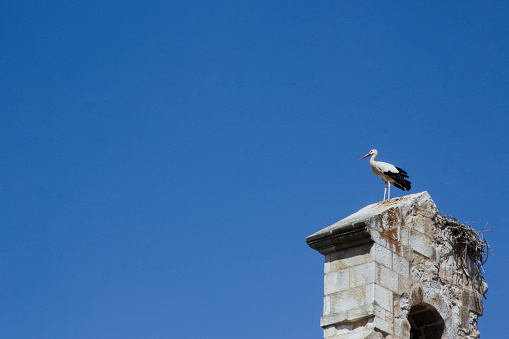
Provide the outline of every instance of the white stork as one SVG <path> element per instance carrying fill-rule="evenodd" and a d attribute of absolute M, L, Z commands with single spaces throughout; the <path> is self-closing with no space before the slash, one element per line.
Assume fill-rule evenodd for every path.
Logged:
<path fill-rule="evenodd" d="M 404 178 L 408 178 L 407 172 L 391 164 L 378 161 L 374 161 L 378 153 L 376 149 L 372 149 L 370 152 L 358 160 L 361 160 L 371 155 L 370 162 L 374 174 L 380 176 L 385 183 L 384 196 L 383 200 L 385 200 L 385 195 L 388 187 L 388 199 L 390 199 L 390 183 L 404 191 L 411 189 L 411 182 L 410 182 Z"/>

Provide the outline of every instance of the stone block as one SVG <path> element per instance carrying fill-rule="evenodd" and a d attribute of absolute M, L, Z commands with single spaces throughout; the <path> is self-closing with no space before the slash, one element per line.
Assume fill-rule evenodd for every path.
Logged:
<path fill-rule="evenodd" d="M 482 295 L 478 293 L 474 292 L 471 293 L 470 298 L 469 309 L 481 317 L 483 314 Z"/>
<path fill-rule="evenodd" d="M 341 259 L 341 261 L 346 267 L 350 267 L 364 264 L 370 262 L 371 262 L 371 258 L 369 254 L 370 253 L 366 254 L 365 254 L 347 258 L 343 259 Z"/>
<path fill-rule="evenodd" d="M 404 246 L 409 246 L 409 236 L 410 232 L 408 228 L 406 227 L 400 227 L 400 232 L 399 230 L 400 238 L 400 244 Z"/>
<path fill-rule="evenodd" d="M 323 310 L 323 315 L 329 315 L 331 312 L 330 296 L 326 296 L 324 297 Z"/>
<path fill-rule="evenodd" d="M 376 317 L 386 320 L 386 313 L 390 313 L 389 312 L 382 308 L 378 306 L 372 305 L 373 307 L 373 313 L 375 316 Z"/>
<path fill-rule="evenodd" d="M 470 330 L 470 322 L 469 324 L 470 317 L 470 313 L 467 307 L 462 307 L 464 306 L 460 307 L 460 312 L 461 326 L 466 329 Z"/>
<path fill-rule="evenodd" d="M 400 208 L 396 207 L 392 207 L 388 209 L 384 212 L 384 213 L 380 215 L 383 225 L 387 228 L 397 226 L 402 223 L 401 222 L 403 218 Z"/>
<path fill-rule="evenodd" d="M 399 275 L 398 278 L 398 294 L 400 294 L 400 295 L 404 293 L 410 289 L 412 285 L 412 280 Z"/>
<path fill-rule="evenodd" d="M 426 258 L 430 258 L 431 254 L 431 239 L 427 236 L 419 232 L 415 231 L 412 230 L 410 236 L 410 247 L 415 251 L 421 254 Z"/>
<path fill-rule="evenodd" d="M 336 271 L 370 262 L 372 261 L 369 253 L 370 251 L 370 246 L 353 247 L 346 249 L 342 251 L 329 254 L 326 260 L 326 265 L 328 261 L 328 271 Z"/>
<path fill-rule="evenodd" d="M 372 260 L 385 266 L 389 268 L 392 268 L 392 252 L 388 249 L 376 243 L 375 242 L 372 247 L 370 252 Z"/>
<path fill-rule="evenodd" d="M 384 230 L 379 233 L 385 238 L 385 243 L 387 247 L 388 248 L 392 251 L 398 253 L 401 251 L 401 244 L 399 241 L 400 236 L 399 233 L 400 228 L 399 226 L 397 227 L 392 227 Z"/>
<path fill-rule="evenodd" d="M 432 220 L 421 215 L 415 215 L 417 216 L 412 216 L 406 219 L 406 225 L 410 228 L 426 235 L 430 237 L 433 237 L 433 233 L 432 228 L 433 222 Z"/>
<path fill-rule="evenodd" d="M 337 313 L 346 312 L 353 309 L 358 308 L 362 306 L 367 304 L 366 299 L 366 289 L 363 285 L 362 287 L 352 288 L 346 291 L 336 293 L 331 295 L 331 309 L 332 313 Z"/>
<path fill-rule="evenodd" d="M 411 262 L 415 259 L 414 252 L 410 247 L 405 246 L 401 246 L 401 250 L 400 253 L 397 253 L 406 259 L 410 262 Z"/>
<path fill-rule="evenodd" d="M 374 314 L 374 307 L 373 303 L 368 305 L 364 305 L 355 309 L 349 310 L 347 313 L 347 319 L 352 322 L 361 319 L 371 316 Z"/>
<path fill-rule="evenodd" d="M 350 286 L 355 287 L 362 286 L 376 282 L 378 276 L 377 271 L 378 267 L 375 262 L 371 262 L 363 265 L 355 266 L 350 268 Z"/>
<path fill-rule="evenodd" d="M 432 242 L 431 247 L 431 260 L 437 263 L 441 262 L 440 261 L 440 257 L 442 253 L 441 245 L 434 242 Z"/>
<path fill-rule="evenodd" d="M 398 280 L 399 274 L 389 269 L 382 265 L 380 265 L 379 274 L 379 283 L 384 287 L 392 291 L 397 293 L 398 291 Z"/>
<path fill-rule="evenodd" d="M 346 248 L 346 249 L 329 254 L 329 260 L 332 261 L 346 259 L 363 255 L 369 253 L 370 247 L 369 243 L 361 246 L 355 247 Z"/>
<path fill-rule="evenodd" d="M 366 286 L 366 299 L 367 303 L 374 303 L 389 312 L 393 314 L 393 292 L 379 285 L 373 284 Z"/>
<path fill-rule="evenodd" d="M 461 302 L 463 306 L 469 307 L 470 303 L 470 297 L 471 293 L 469 291 L 465 290 L 463 290 L 461 296 Z"/>
<path fill-rule="evenodd" d="M 410 276 L 410 261 L 405 258 L 396 254 L 393 254 L 393 271 L 405 277 L 405 278 L 409 278 Z"/>
<path fill-rule="evenodd" d="M 387 248 L 388 248 L 388 244 L 386 239 L 378 230 L 372 229 L 370 232 L 371 237 L 375 243 L 383 246 Z"/>
<path fill-rule="evenodd" d="M 330 255 L 326 255 L 325 257 L 324 270 L 324 274 L 326 274 L 330 272 Z"/>
<path fill-rule="evenodd" d="M 324 338 L 328 338 L 333 337 L 336 333 L 336 328 L 333 326 L 329 326 L 325 328 L 324 329 L 324 333 L 323 331 L 324 337 Z"/>
<path fill-rule="evenodd" d="M 454 262 L 453 256 L 448 256 L 447 259 L 441 262 L 439 268 L 439 276 L 442 281 L 446 283 L 452 283 L 453 279 L 453 273 L 455 270 L 456 266 Z"/>
<path fill-rule="evenodd" d="M 343 270 L 330 272 L 324 276 L 324 294 L 327 295 L 349 289 L 349 272 L 348 268 Z"/>
<path fill-rule="evenodd" d="M 433 220 L 436 215 L 438 214 L 438 210 L 433 200 L 429 199 L 424 199 L 419 205 L 419 211 L 423 216 Z"/>
<path fill-rule="evenodd" d="M 389 334 L 393 334 L 393 324 L 392 322 L 388 322 L 384 320 L 377 317 L 375 317 L 374 322 L 375 329 L 378 329 Z"/>

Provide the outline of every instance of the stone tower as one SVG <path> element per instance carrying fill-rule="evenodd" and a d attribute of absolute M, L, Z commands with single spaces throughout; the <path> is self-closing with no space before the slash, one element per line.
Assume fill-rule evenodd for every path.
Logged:
<path fill-rule="evenodd" d="M 440 339 L 479 338 L 477 322 L 483 311 L 482 298 L 487 291 L 487 287 L 479 268 L 468 256 L 458 254 L 454 247 L 447 239 L 447 232 L 440 228 L 437 223 L 438 213 L 436 206 L 427 192 L 423 192 L 370 205 L 306 238 L 308 245 L 325 256 L 324 277 L 324 301 L 323 316 L 319 322 L 324 330 L 324 339 L 361 338 Z"/>

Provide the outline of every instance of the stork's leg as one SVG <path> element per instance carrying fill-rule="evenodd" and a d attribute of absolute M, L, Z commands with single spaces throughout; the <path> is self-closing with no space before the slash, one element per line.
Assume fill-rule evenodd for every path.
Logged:
<path fill-rule="evenodd" d="M 388 200 L 390 200 L 390 182 L 387 183 L 388 187 Z"/>
<path fill-rule="evenodd" d="M 387 184 L 386 182 L 384 187 L 384 191 L 383 202 L 385 199 L 387 188 Z"/>

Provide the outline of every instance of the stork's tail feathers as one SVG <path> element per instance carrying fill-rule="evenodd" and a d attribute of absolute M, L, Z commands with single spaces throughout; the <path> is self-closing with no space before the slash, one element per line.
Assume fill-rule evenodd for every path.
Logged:
<path fill-rule="evenodd" d="M 408 192 L 411 188 L 411 182 L 405 179 L 402 179 L 403 185 L 400 184 L 402 183 L 397 181 L 392 184 L 403 191 L 407 190 Z"/>
<path fill-rule="evenodd" d="M 404 178 L 408 178 L 407 172 L 402 169 L 398 167 L 396 167 L 399 173 L 386 172 L 385 174 L 389 176 L 394 180 L 393 185 L 400 189 L 404 191 L 407 190 L 407 191 L 411 189 L 411 182 Z"/>

